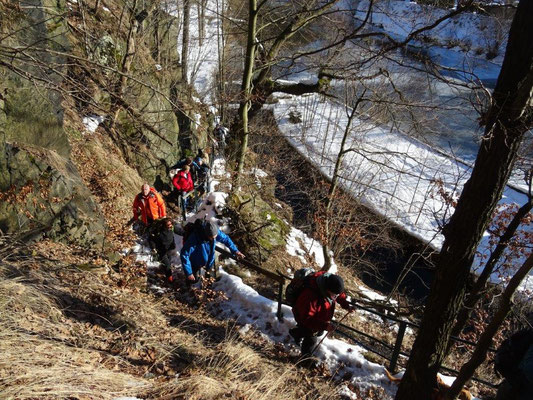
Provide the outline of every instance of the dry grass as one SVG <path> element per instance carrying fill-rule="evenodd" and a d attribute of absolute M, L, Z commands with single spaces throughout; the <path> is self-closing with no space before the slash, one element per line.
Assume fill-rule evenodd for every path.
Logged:
<path fill-rule="evenodd" d="M 230 335 L 225 341 L 219 344 L 209 352 L 195 362 L 188 372 L 192 375 L 177 381 L 171 391 L 161 398 L 168 399 L 176 398 L 191 399 L 216 399 L 224 397 L 243 399 L 292 399 L 298 397 L 298 388 L 291 384 L 291 376 L 297 374 L 295 367 L 289 365 L 280 370 L 280 366 L 271 364 L 257 353 Z"/>
<path fill-rule="evenodd" d="M 119 395 L 125 395 L 146 386 L 147 382 L 138 377 L 134 379 L 131 375 L 107 368 L 104 362 L 105 357 L 98 351 L 73 346 L 70 342 L 74 339 L 73 334 L 65 323 L 62 313 L 50 298 L 37 287 L 18 279 L 8 279 L 0 281 L 0 351 L 2 355 L 0 362 L 0 391 L 5 399 L 64 398 L 68 397 L 110 399 Z"/>
<path fill-rule="evenodd" d="M 8 254 L 0 251 L 3 260 L 0 265 L 0 351 L 3 356 L 0 362 L 0 391 L 5 399 L 111 399 L 121 396 L 166 399 L 298 399 L 303 397 L 311 399 L 336 398 L 337 384 L 331 382 L 329 377 L 302 371 L 292 364 L 292 360 L 258 335 L 251 337 L 238 335 L 232 321 L 218 320 L 211 317 L 203 304 L 189 305 L 183 302 L 185 294 L 173 293 L 156 297 L 147 289 L 144 276 L 131 278 L 126 286 L 119 285 L 125 275 L 137 273 L 135 269 L 118 273 L 100 266 L 97 274 L 60 261 L 66 250 L 52 247 L 53 259 L 41 244 L 28 249 L 12 249 Z"/>

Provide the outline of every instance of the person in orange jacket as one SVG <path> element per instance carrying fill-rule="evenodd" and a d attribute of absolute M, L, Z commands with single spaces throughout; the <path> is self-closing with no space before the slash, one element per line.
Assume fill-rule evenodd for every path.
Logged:
<path fill-rule="evenodd" d="M 140 218 L 144 225 L 148 226 L 155 220 L 166 216 L 166 209 L 165 204 L 160 194 L 156 190 L 146 183 L 142 185 L 141 192 L 135 196 L 133 204 L 133 220 L 136 221 Z"/>

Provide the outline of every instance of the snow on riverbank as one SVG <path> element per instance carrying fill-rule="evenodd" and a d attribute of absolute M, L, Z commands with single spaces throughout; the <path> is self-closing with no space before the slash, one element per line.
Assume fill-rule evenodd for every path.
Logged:
<path fill-rule="evenodd" d="M 453 194 L 461 190 L 471 172 L 470 168 L 397 131 L 356 120 L 345 149 L 353 149 L 346 156 L 342 164 L 341 184 L 346 191 L 379 214 L 387 218 L 414 236 L 431 245 L 434 249 L 439 250 L 444 240 L 439 228 L 452 211 L 441 193 Z M 322 99 L 316 93 L 307 96 L 283 97 L 272 106 L 279 127 L 294 148 L 310 161 L 326 176 L 331 178 L 347 121 L 345 107 Z M 504 208 L 515 204 L 520 206 L 528 200 L 525 195 L 507 187 L 499 204 Z M 477 270 L 490 250 L 489 236 L 486 232 L 478 249 L 479 253 L 472 268 Z M 292 123 L 289 115 L 294 109 L 309 117 L 298 123 Z M 521 287 L 533 290 L 533 281 L 531 277 Z M 498 271 L 493 274 L 494 282 L 502 279 Z M 524 256 L 516 262 L 516 269 L 525 260 Z M 530 233 L 533 226 L 525 226 Z"/>
<path fill-rule="evenodd" d="M 424 38 L 425 42 L 413 41 L 413 45 L 426 48 L 438 64 L 465 72 L 464 77 L 468 80 L 474 80 L 495 79 L 500 70 L 509 31 L 510 21 L 472 12 L 464 12 L 440 23 L 435 28 L 422 32 L 419 39 Z M 398 40 L 405 40 L 412 32 L 432 24 L 454 10 L 424 5 L 420 5 L 415 2 L 391 0 L 374 1 L 370 22 L 374 27 L 385 32 Z M 359 3 L 355 15 L 358 19 L 363 20 L 368 8 L 369 0 L 364 0 Z"/>

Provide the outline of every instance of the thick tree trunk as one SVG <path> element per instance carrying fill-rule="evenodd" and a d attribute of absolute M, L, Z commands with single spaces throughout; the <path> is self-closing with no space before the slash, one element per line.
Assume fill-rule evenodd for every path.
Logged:
<path fill-rule="evenodd" d="M 411 352 L 406 371 L 397 392 L 396 400 L 410 400 L 415 392 L 420 399 L 430 398 L 436 382 L 436 375 L 445 357 L 449 339 L 455 318 L 464 300 L 467 279 L 476 248 L 490 220 L 493 211 L 502 193 L 515 160 L 518 148 L 524 133 L 529 127 L 525 125 L 523 115 L 530 101 L 533 82 L 533 1 L 521 0 L 511 27 L 507 49 L 502 69 L 493 96 L 493 103 L 487 115 L 485 134 L 470 178 L 463 189 L 454 214 L 443 230 L 445 240 L 443 244 L 421 326 Z"/>

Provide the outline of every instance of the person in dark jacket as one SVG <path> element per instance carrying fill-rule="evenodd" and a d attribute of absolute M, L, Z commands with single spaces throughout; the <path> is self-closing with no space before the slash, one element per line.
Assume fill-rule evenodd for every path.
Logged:
<path fill-rule="evenodd" d="M 335 306 L 337 302 L 346 310 L 352 311 L 353 307 L 348 303 L 344 289 L 344 283 L 342 278 L 337 275 L 319 271 L 312 275 L 309 279 L 308 284 L 299 295 L 292 309 L 294 317 L 297 323 L 296 327 L 289 330 L 290 334 L 301 348 L 302 356 L 310 356 L 317 344 L 318 338 L 326 331 L 330 331 L 334 330 L 334 326 L 331 322 L 334 314 Z"/>
<path fill-rule="evenodd" d="M 533 397 L 533 329 L 529 328 L 517 332 L 504 342 L 496 354 L 495 363 L 498 372 L 505 377 L 498 389 L 496 400 L 531 400 Z"/>
<path fill-rule="evenodd" d="M 149 237 L 149 243 L 152 250 L 156 252 L 163 267 L 166 277 L 169 282 L 173 281 L 171 262 L 172 257 L 176 252 L 175 236 L 176 230 L 171 219 L 169 218 L 163 218 L 158 225 L 156 229 L 153 230 Z"/>
<path fill-rule="evenodd" d="M 203 158 L 197 157 L 194 160 L 194 162 L 197 167 L 191 170 L 192 175 L 193 177 L 194 187 L 198 192 L 200 196 L 202 196 L 209 191 L 209 172 L 210 168 L 208 164 L 204 160 Z"/>
<path fill-rule="evenodd" d="M 239 258 L 245 258 L 235 245 L 229 236 L 219 230 L 217 224 L 213 222 L 205 221 L 200 228 L 194 230 L 186 240 L 180 253 L 180 256 L 187 283 L 189 285 L 198 281 L 198 276 L 201 269 L 205 267 L 206 273 L 209 273 L 214 264 L 215 258 L 215 246 L 216 242 L 220 242 L 229 248 L 232 254 Z"/>
<path fill-rule="evenodd" d="M 181 169 L 186 165 L 187 165 L 192 169 L 196 167 L 195 163 L 191 157 L 186 157 L 186 158 L 179 160 L 176 164 L 169 168 L 172 169 Z"/>

